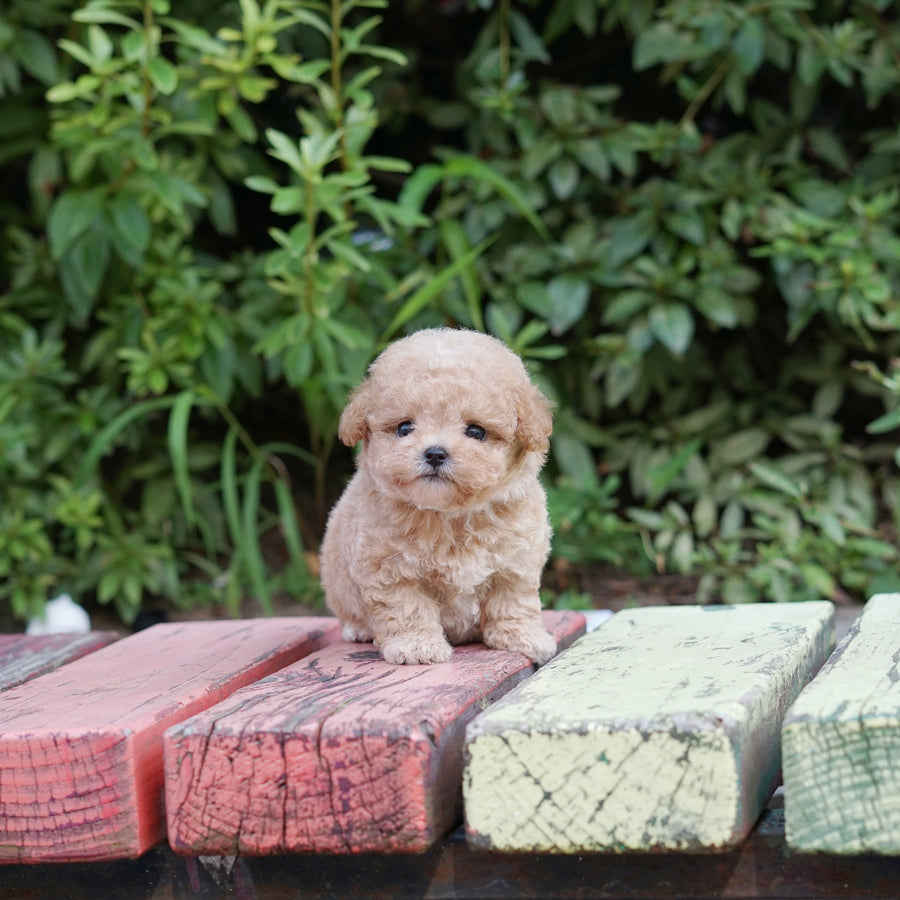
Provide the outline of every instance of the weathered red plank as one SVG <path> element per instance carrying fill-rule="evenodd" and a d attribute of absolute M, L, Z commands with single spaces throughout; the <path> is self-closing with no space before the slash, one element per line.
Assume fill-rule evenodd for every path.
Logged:
<path fill-rule="evenodd" d="M 117 634 L 110 632 L 90 632 L 85 634 L 66 633 L 42 635 L 10 634 L 0 635 L 0 692 L 56 669 L 64 664 L 80 658 L 117 640 Z"/>
<path fill-rule="evenodd" d="M 166 728 L 224 699 L 227 695 L 339 637 L 338 621 L 330 618 L 284 618 L 259 620 L 206 622 L 160 625 L 124 639 L 53 672 L 6 692 L 0 705 L 0 861 L 83 860 L 135 857 L 164 837 L 162 752 L 161 737 Z"/>
<path fill-rule="evenodd" d="M 169 841 L 175 851 L 196 854 L 263 854 L 304 851 L 344 853 L 424 850 L 451 827 L 459 810 L 464 728 L 474 715 L 535 670 L 526 656 L 476 645 L 456 648 L 449 663 L 427 666 L 397 666 L 386 663 L 370 645 L 338 643 L 235 694 L 229 700 L 169 730 L 165 735 L 166 795 Z M 579 613 L 544 613 L 545 624 L 563 647 L 584 632 L 584 619 Z"/>

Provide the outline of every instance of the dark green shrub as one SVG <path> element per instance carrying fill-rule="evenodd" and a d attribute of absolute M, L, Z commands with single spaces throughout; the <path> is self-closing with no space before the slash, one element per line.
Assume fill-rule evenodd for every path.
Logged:
<path fill-rule="evenodd" d="M 792 0 L 745 4 L 701 1 L 450 4 L 249 0 L 215 5 L 162 0 L 12 1 L 0 13 L 0 594 L 22 618 L 59 588 L 114 604 L 127 621 L 152 597 L 182 604 L 223 603 L 234 612 L 248 592 L 268 608 L 274 590 L 309 596 L 316 588 L 308 557 L 350 459 L 333 453 L 337 418 L 347 391 L 379 348 L 402 330 L 441 320 L 489 329 L 522 353 L 559 405 L 549 486 L 561 557 L 640 569 L 642 551 L 655 568 L 701 575 L 701 594 L 733 600 L 855 595 L 897 585 L 897 484 L 889 432 L 898 425 L 888 376 L 878 375 L 897 351 L 900 26 L 889 2 L 862 2 L 848 9 Z"/>

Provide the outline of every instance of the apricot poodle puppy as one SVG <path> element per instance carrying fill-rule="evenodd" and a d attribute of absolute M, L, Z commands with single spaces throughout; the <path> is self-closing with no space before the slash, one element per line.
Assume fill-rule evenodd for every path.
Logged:
<path fill-rule="evenodd" d="M 482 641 L 490 647 L 521 652 L 540 665 L 556 653 L 555 641 L 542 625 L 538 590 L 551 539 L 545 495 L 537 478 L 548 448 L 552 422 L 548 401 L 530 381 L 522 361 L 500 341 L 477 332 L 429 328 L 390 345 L 373 363 L 365 380 L 352 395 L 340 419 L 339 436 L 350 447 L 362 441 L 356 473 L 330 515 L 321 553 L 321 570 L 328 606 L 341 619 L 345 640 L 374 641 L 386 661 L 399 664 L 443 663 L 451 658 L 452 645 Z"/>

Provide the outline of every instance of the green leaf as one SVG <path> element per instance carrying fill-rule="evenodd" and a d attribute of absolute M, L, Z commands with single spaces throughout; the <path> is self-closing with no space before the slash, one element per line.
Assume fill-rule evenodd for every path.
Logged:
<path fill-rule="evenodd" d="M 566 200 L 573 194 L 578 185 L 580 177 L 580 171 L 576 162 L 571 157 L 565 156 L 554 161 L 550 167 L 548 175 L 549 184 L 555 196 L 560 200 Z"/>
<path fill-rule="evenodd" d="M 148 77 L 155 88 L 162 94 L 168 96 L 174 93 L 178 85 L 178 69 L 166 59 L 160 56 L 155 56 L 149 62 L 147 68 Z"/>
<path fill-rule="evenodd" d="M 322 321 L 322 327 L 339 343 L 346 348 L 355 350 L 370 349 L 373 343 L 371 335 L 358 326 L 330 317 Z"/>
<path fill-rule="evenodd" d="M 689 308 L 684 304 L 672 302 L 668 302 L 653 307 L 650 311 L 648 321 L 651 332 L 660 342 L 672 352 L 679 356 L 683 355 L 690 345 L 694 334 L 694 319 Z"/>
<path fill-rule="evenodd" d="M 114 450 L 119 437 L 131 423 L 154 412 L 171 407 L 174 397 L 161 397 L 143 401 L 127 408 L 112 419 L 94 436 L 80 460 L 72 479 L 73 488 L 76 490 L 83 487 L 96 469 L 102 457 Z"/>
<path fill-rule="evenodd" d="M 240 507 L 236 461 L 236 444 L 238 435 L 234 429 L 230 429 L 223 442 L 220 466 L 220 478 L 221 492 L 227 525 L 233 542 L 238 546 L 240 541 L 241 529 Z"/>
<path fill-rule="evenodd" d="M 524 54 L 526 58 L 547 64 L 551 63 L 551 58 L 540 38 L 533 30 L 527 18 L 516 10 L 510 10 L 509 23 L 510 31 L 518 47 Z"/>
<path fill-rule="evenodd" d="M 466 300 L 467 306 L 473 327 L 479 331 L 484 331 L 484 323 L 481 305 L 481 293 L 477 271 L 473 260 L 460 270 L 460 280 Z M 452 260 L 457 261 L 463 258 L 471 252 L 472 248 L 464 229 L 460 223 L 452 219 L 446 219 L 441 222 L 439 227 L 441 239 Z"/>
<path fill-rule="evenodd" d="M 710 321 L 723 328 L 731 329 L 737 327 L 740 323 L 740 315 L 739 308 L 731 295 L 724 291 L 713 288 L 700 289 L 694 300 L 694 307 Z"/>
<path fill-rule="evenodd" d="M 262 473 L 261 463 L 257 463 L 250 470 L 245 482 L 242 513 L 242 528 L 240 545 L 242 558 L 246 567 L 250 583 L 265 614 L 272 615 L 271 591 L 267 577 L 267 571 L 259 540 L 259 529 L 258 525 L 260 501 L 260 493 Z"/>
<path fill-rule="evenodd" d="M 101 216 L 103 204 L 103 188 L 95 188 L 85 191 L 68 190 L 62 193 L 55 201 L 48 217 L 47 232 L 51 253 L 58 261 L 69 248 Z"/>
<path fill-rule="evenodd" d="M 108 235 L 115 249 L 125 262 L 136 268 L 142 264 L 151 236 L 151 223 L 140 203 L 134 195 L 127 193 L 119 193 L 114 196 L 107 206 L 109 221 Z"/>
<path fill-rule="evenodd" d="M 717 521 L 717 505 L 712 495 L 704 492 L 698 498 L 692 512 L 692 519 L 697 536 L 703 539 L 708 538 L 712 533 Z"/>
<path fill-rule="evenodd" d="M 190 483 L 188 447 L 188 428 L 190 416 L 196 399 L 195 392 L 188 390 L 178 395 L 173 402 L 169 417 L 167 434 L 170 459 L 173 467 L 176 486 L 188 526 L 195 523 L 195 514 Z"/>
<path fill-rule="evenodd" d="M 603 182 L 608 182 L 612 174 L 610 157 L 603 142 L 598 139 L 587 139 L 578 142 L 573 149 L 573 153 L 581 164 Z"/>
<path fill-rule="evenodd" d="M 759 457 L 765 450 L 771 440 L 771 434 L 763 428 L 747 428 L 734 432 L 726 437 L 719 440 L 713 445 L 713 461 L 716 466 L 732 466 L 741 465 Z"/>
<path fill-rule="evenodd" d="M 76 22 L 102 24 L 113 24 L 122 26 L 129 31 L 142 31 L 141 23 L 137 20 L 117 12 L 103 4 L 90 4 L 83 8 L 75 10 L 71 15 Z"/>
<path fill-rule="evenodd" d="M 493 242 L 493 238 L 483 242 L 445 268 L 407 299 L 395 315 L 381 337 L 381 343 L 387 342 L 396 332 L 400 328 L 421 311 L 436 297 L 442 292 L 457 275 L 474 262 Z"/>
<path fill-rule="evenodd" d="M 867 432 L 874 434 L 881 434 L 889 432 L 900 427 L 900 407 L 888 412 L 871 422 L 867 427 Z"/>
<path fill-rule="evenodd" d="M 61 82 L 50 87 L 46 94 L 47 100 L 52 103 L 66 103 L 77 98 L 89 96 L 100 84 L 100 80 L 97 76 L 89 75 L 82 75 L 74 82 Z"/>
<path fill-rule="evenodd" d="M 325 242 L 325 246 L 334 256 L 348 264 L 351 268 L 356 269 L 361 272 L 369 272 L 372 267 L 370 262 L 364 255 L 360 253 L 346 241 L 338 240 L 334 240 Z"/>
<path fill-rule="evenodd" d="M 643 527 L 653 531 L 658 531 L 663 528 L 667 523 L 666 517 L 660 512 L 639 507 L 632 507 L 627 510 L 628 517 Z"/>
<path fill-rule="evenodd" d="M 280 186 L 275 180 L 268 176 L 260 175 L 248 176 L 243 182 L 250 190 L 271 194 L 275 194 L 280 190 Z"/>
<path fill-rule="evenodd" d="M 801 499 L 804 493 L 803 488 L 777 468 L 767 463 L 753 462 L 749 467 L 752 472 L 763 484 L 795 499 Z"/>
<path fill-rule="evenodd" d="M 24 69 L 38 81 L 47 86 L 55 84 L 59 79 L 59 70 L 56 55 L 52 44 L 45 36 L 31 29 L 21 29 L 13 48 L 16 57 Z"/>
<path fill-rule="evenodd" d="M 605 264 L 613 272 L 643 251 L 654 236 L 656 228 L 653 216 L 646 214 L 638 214 L 633 216 L 611 220 L 607 226 L 610 233 L 603 246 Z"/>
<path fill-rule="evenodd" d="M 633 50 L 633 65 L 636 71 L 640 71 L 660 63 L 691 59 L 703 50 L 694 43 L 692 34 L 680 31 L 670 22 L 658 22 L 641 31 L 634 43 Z"/>
<path fill-rule="evenodd" d="M 284 374 L 288 384 L 294 387 L 301 387 L 311 374 L 313 366 L 313 348 L 310 342 L 302 342 L 289 347 L 284 350 L 282 359 Z"/>
<path fill-rule="evenodd" d="M 305 173 L 306 165 L 301 155 L 299 145 L 285 134 L 269 127 L 265 133 L 272 148 L 272 155 L 284 162 L 297 173 Z"/>
<path fill-rule="evenodd" d="M 512 182 L 488 164 L 472 156 L 454 156 L 445 166 L 446 173 L 451 176 L 470 177 L 489 185 L 517 210 L 544 240 L 549 240 L 549 232 L 540 218 L 531 207 L 523 192 Z"/>
<path fill-rule="evenodd" d="M 563 432 L 552 436 L 553 458 L 560 470 L 583 489 L 588 490 L 598 485 L 598 480 L 595 461 L 589 447 L 584 442 L 569 434 Z"/>
<path fill-rule="evenodd" d="M 817 128 L 811 128 L 808 132 L 808 137 L 811 147 L 815 154 L 842 172 L 849 171 L 851 165 L 848 153 L 839 137 L 831 129 Z"/>
<path fill-rule="evenodd" d="M 427 164 L 419 166 L 405 181 L 398 197 L 398 203 L 403 207 L 411 209 L 417 212 L 421 212 L 429 195 L 439 183 L 443 180 L 445 172 L 444 167 L 437 164 Z"/>
<path fill-rule="evenodd" d="M 94 307 L 109 264 L 110 252 L 109 244 L 102 229 L 94 228 L 80 236 L 68 249 L 60 261 L 59 269 L 60 281 L 67 299 L 75 314 L 74 321 L 79 325 L 85 324 Z"/>
<path fill-rule="evenodd" d="M 704 438 L 698 437 L 689 442 L 663 463 L 652 468 L 646 475 L 653 498 L 659 497 L 667 491 L 681 474 L 689 460 L 698 453 L 704 442 Z"/>
<path fill-rule="evenodd" d="M 758 69 L 764 60 L 766 43 L 764 26 L 761 18 L 748 15 L 735 37 L 732 46 L 741 72 L 745 75 L 751 75 Z"/>
<path fill-rule="evenodd" d="M 547 286 L 547 294 L 551 302 L 549 314 L 547 320 L 553 335 L 558 336 L 566 331 L 581 319 L 587 308 L 590 295 L 590 289 L 587 280 L 571 275 L 564 275 L 552 279 Z"/>
<path fill-rule="evenodd" d="M 696 246 L 703 246 L 706 241 L 706 229 L 701 214 L 695 210 L 679 210 L 667 215 L 664 220 L 668 229 L 686 241 Z"/>
<path fill-rule="evenodd" d="M 829 510 L 822 510 L 818 517 L 823 533 L 838 546 L 843 546 L 846 542 L 846 532 L 837 515 Z"/>
<path fill-rule="evenodd" d="M 307 575 L 307 569 L 303 543 L 298 523 L 297 510 L 289 488 L 282 479 L 278 478 L 274 481 L 273 485 L 279 516 L 280 529 L 292 561 L 296 565 Z"/>
<path fill-rule="evenodd" d="M 804 563 L 800 565 L 800 572 L 805 582 L 822 597 L 826 599 L 831 599 L 835 596 L 836 584 L 832 575 L 822 567 L 814 563 Z"/>
<path fill-rule="evenodd" d="M 115 48 L 111 39 L 104 29 L 95 24 L 91 24 L 88 29 L 88 41 L 91 53 L 95 61 L 103 63 L 107 62 L 111 59 Z"/>

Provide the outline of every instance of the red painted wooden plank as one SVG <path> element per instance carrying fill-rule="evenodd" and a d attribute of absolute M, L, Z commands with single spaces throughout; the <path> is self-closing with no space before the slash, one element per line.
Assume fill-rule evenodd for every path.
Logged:
<path fill-rule="evenodd" d="M 339 642 L 233 695 L 229 700 L 169 730 L 165 735 L 166 799 L 169 840 L 175 851 L 194 854 L 267 854 L 293 851 L 347 852 L 424 850 L 451 827 L 460 809 L 463 730 L 474 715 L 535 670 L 525 655 L 475 645 L 456 648 L 450 662 L 428 666 L 397 666 L 386 663 L 372 646 Z M 584 618 L 579 613 L 544 613 L 545 624 L 564 647 L 584 631 Z"/>
<path fill-rule="evenodd" d="M 84 634 L 63 633 L 42 635 L 0 634 L 0 692 L 58 668 L 64 664 L 80 658 L 115 641 L 118 636 L 112 632 L 91 632 Z"/>
<path fill-rule="evenodd" d="M 164 837 L 162 750 L 163 730 L 220 701 L 234 691 L 339 638 L 338 620 L 330 618 L 283 618 L 159 625 L 122 640 L 53 672 L 6 692 L 0 705 L 0 861 L 68 861 L 135 857 Z"/>

